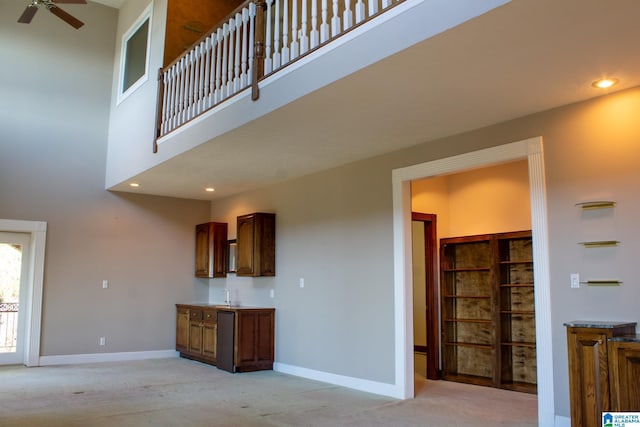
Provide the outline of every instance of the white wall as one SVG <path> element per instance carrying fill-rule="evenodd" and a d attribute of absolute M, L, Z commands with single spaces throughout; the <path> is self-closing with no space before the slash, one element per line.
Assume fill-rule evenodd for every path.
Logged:
<path fill-rule="evenodd" d="M 117 10 L 90 2 L 86 5 L 65 5 L 65 9 L 86 23 L 78 31 L 44 10 L 40 10 L 30 25 L 15 23 L 26 4 L 20 2 L 0 2 L 0 54 L 3 59 L 0 78 L 0 218 L 47 221 L 47 230 L 41 349 L 43 356 L 162 350 L 174 349 L 175 325 L 175 302 L 207 299 L 208 286 L 193 278 L 194 224 L 208 219 L 209 203 L 128 194 L 120 196 L 104 190 L 110 91 L 112 80 Z M 99 336 L 106 336 L 107 347 L 99 347 Z M 102 279 L 109 279 L 109 289 L 102 289 Z"/>

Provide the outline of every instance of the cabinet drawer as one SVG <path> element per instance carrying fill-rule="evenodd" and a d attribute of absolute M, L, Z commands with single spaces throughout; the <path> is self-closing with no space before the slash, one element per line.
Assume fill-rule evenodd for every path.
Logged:
<path fill-rule="evenodd" d="M 195 321 L 195 320 L 199 321 L 203 319 L 203 310 L 201 309 L 197 309 L 191 308 L 190 311 L 190 319 Z"/>
<path fill-rule="evenodd" d="M 212 310 L 204 310 L 202 314 L 203 316 L 202 320 L 206 323 L 216 323 L 216 319 L 217 315 L 216 314 L 216 310 L 210 309 Z"/>

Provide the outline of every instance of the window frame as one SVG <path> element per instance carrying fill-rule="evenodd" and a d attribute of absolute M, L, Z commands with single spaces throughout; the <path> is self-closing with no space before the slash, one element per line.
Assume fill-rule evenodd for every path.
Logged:
<path fill-rule="evenodd" d="M 117 92 L 117 105 L 123 101 L 145 83 L 149 78 L 149 68 L 152 24 L 152 10 L 153 2 L 147 6 L 136 20 L 122 36 L 120 50 L 120 62 L 118 83 Z M 145 23 L 147 21 L 147 39 L 144 64 L 144 73 L 132 84 L 126 89 L 124 89 L 124 84 L 126 64 L 126 59 L 128 43 L 131 39 Z"/>

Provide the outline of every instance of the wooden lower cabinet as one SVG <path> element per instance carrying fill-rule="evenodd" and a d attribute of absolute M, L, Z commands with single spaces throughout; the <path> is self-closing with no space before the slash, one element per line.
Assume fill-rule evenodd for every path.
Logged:
<path fill-rule="evenodd" d="M 176 338 L 176 350 L 180 352 L 182 356 L 215 364 L 216 360 L 216 345 L 217 333 L 216 310 L 212 308 L 208 308 L 192 306 L 177 305 Z"/>
<path fill-rule="evenodd" d="M 177 304 L 176 309 L 177 314 L 176 327 L 176 349 L 182 357 L 196 360 L 214 365 L 230 372 L 239 372 L 261 370 L 269 370 L 273 369 L 274 353 L 274 342 L 275 308 L 229 308 L 215 305 Z"/>
<path fill-rule="evenodd" d="M 600 427 L 602 423 L 602 411 L 612 411 L 610 387 L 610 356 L 608 346 L 608 342 L 611 338 L 635 334 L 635 322 L 574 321 L 564 324 L 567 328 L 571 417 L 571 427 Z"/>
<path fill-rule="evenodd" d="M 259 370 L 269 370 L 273 368 L 274 350 L 274 310 L 240 310 L 235 313 L 235 334 L 236 342 L 234 358 L 234 368 L 236 372 Z"/>
<path fill-rule="evenodd" d="M 636 412 L 640 411 L 640 335 L 636 335 L 625 337 L 618 337 L 610 339 L 608 343 L 609 361 L 610 384 L 611 400 L 611 411 L 622 412 Z"/>

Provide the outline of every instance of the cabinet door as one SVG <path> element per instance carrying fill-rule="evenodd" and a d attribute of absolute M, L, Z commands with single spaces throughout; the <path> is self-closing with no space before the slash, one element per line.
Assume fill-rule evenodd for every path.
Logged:
<path fill-rule="evenodd" d="M 238 318 L 236 323 L 237 327 L 237 343 L 236 366 L 236 371 L 248 371 L 260 369 L 272 369 L 274 354 L 274 310 L 251 310 L 249 311 L 239 311 L 237 314 Z"/>
<path fill-rule="evenodd" d="M 188 351 L 189 343 L 189 309 L 185 307 L 178 306 L 177 309 L 176 332 L 176 350 L 181 352 Z"/>
<path fill-rule="evenodd" d="M 609 342 L 609 353 L 611 384 L 611 394 L 612 406 L 611 410 L 620 412 L 629 411 L 638 411 L 640 408 L 640 343 L 636 342 Z"/>
<path fill-rule="evenodd" d="M 208 222 L 196 226 L 195 270 L 195 277 L 209 278 L 226 277 L 227 259 L 227 223 Z"/>
<path fill-rule="evenodd" d="M 237 261 L 236 274 L 239 276 L 251 276 L 255 275 L 254 255 L 255 239 L 255 215 L 245 215 L 237 218 Z"/>
<path fill-rule="evenodd" d="M 216 311 L 214 310 L 204 310 L 204 317 L 202 325 L 202 355 L 215 363 L 216 359 L 217 332 Z"/>
<path fill-rule="evenodd" d="M 197 354 L 202 354 L 202 310 L 193 308 L 190 310 L 189 333 L 189 352 Z"/>
<path fill-rule="evenodd" d="M 265 213 L 255 213 L 237 217 L 237 265 L 236 274 L 239 276 L 275 276 L 275 214 Z"/>
<path fill-rule="evenodd" d="M 610 398 L 608 368 L 607 333 L 570 328 L 568 332 L 569 364 L 569 370 L 571 395 L 571 422 L 573 427 L 601 427 L 601 412 L 610 410 Z"/>

